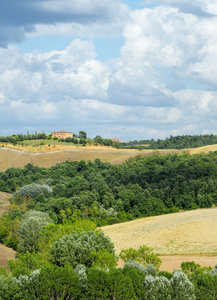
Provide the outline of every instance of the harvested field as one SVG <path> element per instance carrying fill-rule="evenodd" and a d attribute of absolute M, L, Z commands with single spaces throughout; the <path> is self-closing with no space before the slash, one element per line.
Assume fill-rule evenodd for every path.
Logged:
<path fill-rule="evenodd" d="M 141 151 L 135 150 L 129 150 L 117 149 L 110 147 L 86 147 L 60 146 L 53 148 L 49 147 L 46 145 L 38 148 L 34 148 L 35 151 L 38 150 L 38 152 L 31 152 L 32 148 L 26 147 L 22 151 L 20 146 L 18 150 L 16 147 L 9 146 L 0 148 L 0 171 L 4 171 L 11 167 L 19 168 L 17 167 L 23 168 L 26 164 L 31 163 L 40 167 L 50 167 L 58 163 L 63 162 L 67 160 L 72 161 L 89 160 L 94 161 L 97 157 L 103 162 L 109 162 L 112 164 L 119 164 L 129 159 L 139 155 L 142 156 L 147 156 L 157 152 L 156 151 L 150 150 L 145 150 Z M 184 153 L 182 150 L 167 150 L 167 152 L 163 150 L 158 154 L 163 155 L 166 153 Z"/>
<path fill-rule="evenodd" d="M 111 239 L 114 243 L 117 255 L 122 249 L 126 249 L 130 247 L 137 248 L 141 245 L 145 245 L 153 248 L 155 253 L 159 254 L 162 258 L 163 263 L 161 267 L 168 270 L 180 266 L 182 261 L 190 261 L 194 260 L 202 265 L 214 265 L 217 261 L 217 232 L 216 228 L 217 216 L 217 208 L 211 209 L 202 209 L 191 211 L 158 216 L 139 219 L 125 223 L 111 225 L 103 227 L 102 229 Z"/>
<path fill-rule="evenodd" d="M 179 150 L 174 149 L 160 150 L 145 150 L 123 149 L 119 149 L 103 146 L 87 146 L 85 147 L 72 145 L 68 144 L 58 143 L 58 141 L 47 141 L 43 141 L 46 145 L 40 145 L 41 141 L 25 141 L 23 146 L 19 145 L 14 146 L 11 144 L 6 144 L 2 143 L 2 148 L 0 144 L 0 171 L 4 171 L 11 167 L 18 167 L 22 168 L 29 163 L 43 167 L 50 167 L 55 164 L 63 162 L 67 160 L 72 161 L 89 160 L 93 161 L 97 158 L 104 162 L 109 162 L 112 164 L 119 164 L 127 160 L 136 156 L 147 156 L 155 154 L 158 155 L 165 155 L 169 153 L 176 153 L 181 154 L 186 153 L 193 154 L 202 152 L 206 153 L 217 150 L 217 145 L 206 146 L 198 148 Z"/>
<path fill-rule="evenodd" d="M 181 263 L 184 262 L 189 262 L 193 261 L 196 263 L 201 265 L 201 267 L 207 267 L 209 266 L 213 268 L 214 266 L 217 262 L 217 256 L 189 255 L 185 255 L 181 256 L 160 256 L 162 263 L 160 267 L 160 270 L 171 272 L 175 269 L 181 269 Z"/>

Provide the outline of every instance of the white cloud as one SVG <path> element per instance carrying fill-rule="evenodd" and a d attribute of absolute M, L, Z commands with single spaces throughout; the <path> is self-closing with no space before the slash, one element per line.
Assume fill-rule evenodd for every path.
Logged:
<path fill-rule="evenodd" d="M 133 139 L 162 138 L 170 135 L 185 134 L 200 134 L 206 132 L 216 133 L 217 113 L 217 71 L 215 70 L 217 45 L 215 30 L 217 26 L 217 17 L 209 17 L 198 13 L 197 9 L 191 12 L 185 10 L 187 2 L 183 1 L 183 6 L 175 5 L 175 1 L 163 1 L 164 5 L 149 9 L 136 10 L 131 12 L 126 24 L 127 8 L 115 0 L 111 2 L 105 1 L 104 6 L 98 1 L 87 2 L 87 6 L 98 7 L 97 12 L 111 4 L 110 11 L 105 22 L 98 21 L 94 24 L 75 23 L 72 27 L 67 23 L 66 29 L 59 23 L 51 28 L 51 24 L 37 25 L 38 33 L 63 31 L 72 33 L 78 29 L 78 34 L 85 35 L 88 27 L 94 33 L 103 34 L 103 28 L 109 32 L 122 28 L 125 41 L 119 58 L 103 62 L 97 61 L 97 54 L 92 42 L 79 39 L 73 40 L 68 47 L 61 51 L 25 53 L 11 46 L 6 49 L 0 49 L 0 108 L 1 118 L 0 123 L 2 128 L 14 123 L 22 126 L 27 123 L 31 128 L 41 126 L 43 130 L 51 130 L 56 126 L 64 127 L 75 132 L 81 129 L 86 130 L 91 137 L 100 134 L 105 137 L 119 136 L 123 140 Z M 195 5 L 208 14 L 211 10 L 215 11 L 215 5 L 208 0 L 203 3 L 195 0 Z M 66 9 L 65 2 L 56 1 L 53 10 L 57 10 L 60 4 L 62 11 Z M 76 12 L 81 8 L 72 6 Z M 114 16 L 109 15 L 114 11 Z"/>
<path fill-rule="evenodd" d="M 119 35 L 129 15 L 129 7 L 121 2 L 120 0 L 75 0 L 34 0 L 28 1 L 24 0 L 14 1 L 13 2 L 1 0 L 0 3 L 0 47 L 6 47 L 11 43 L 19 43 L 25 40 L 26 36 L 42 35 L 46 34 L 65 35 L 74 37 L 78 37 L 92 38 L 100 34 L 101 36 L 114 35 Z"/>

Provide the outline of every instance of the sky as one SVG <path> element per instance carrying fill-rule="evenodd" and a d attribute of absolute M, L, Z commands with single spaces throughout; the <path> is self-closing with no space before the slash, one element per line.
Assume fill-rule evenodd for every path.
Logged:
<path fill-rule="evenodd" d="M 217 1 L 211 0 L 178 1 L 174 0 L 48 0 L 0 0 L 0 135 L 4 136 L 13 134 L 43 131 L 48 134 L 53 131 L 64 130 L 77 133 L 83 129 L 91 139 L 100 134 L 104 138 L 119 138 L 123 141 L 149 139 L 163 139 L 172 135 L 217 134 Z"/>

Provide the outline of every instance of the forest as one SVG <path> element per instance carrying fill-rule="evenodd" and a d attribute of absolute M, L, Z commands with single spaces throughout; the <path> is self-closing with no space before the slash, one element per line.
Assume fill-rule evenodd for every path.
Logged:
<path fill-rule="evenodd" d="M 11 194 L 9 213 L 4 213 L 0 219 L 0 242 L 16 250 L 18 254 L 16 261 L 8 261 L 8 270 L 0 267 L 0 299 L 188 299 L 216 299 L 217 291 L 217 267 L 212 268 L 202 268 L 194 263 L 182 263 L 182 270 L 171 273 L 159 271 L 160 259 L 149 248 L 142 245 L 139 250 L 128 249 L 120 254 L 125 262 L 124 268 L 116 268 L 117 257 L 112 241 L 97 228 L 104 225 L 128 221 L 137 218 L 164 214 L 186 210 L 209 207 L 217 204 L 217 151 L 207 154 L 184 155 L 170 154 L 164 156 L 156 155 L 131 159 L 120 165 L 112 165 L 108 163 L 104 163 L 97 159 L 93 162 L 89 161 L 67 161 L 45 169 L 28 163 L 23 169 L 12 168 L 0 173 L 0 190 Z"/>
<path fill-rule="evenodd" d="M 156 140 L 152 139 L 150 140 L 132 141 L 125 143 L 120 143 L 120 147 L 127 149 L 138 149 L 142 150 L 147 149 L 183 149 L 201 147 L 203 146 L 217 144 L 217 135 L 209 134 L 211 135 L 208 134 L 204 135 L 190 135 L 174 136 L 176 137 L 170 136 L 170 137 L 163 140 L 161 139 Z"/>

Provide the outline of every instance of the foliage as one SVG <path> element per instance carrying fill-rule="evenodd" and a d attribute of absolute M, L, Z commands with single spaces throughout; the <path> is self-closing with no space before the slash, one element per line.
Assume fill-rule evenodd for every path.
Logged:
<path fill-rule="evenodd" d="M 6 276 L 0 275 L 0 299 L 3 300 L 20 300 L 22 299 L 22 295 L 21 288 L 17 282 L 16 279 L 11 276 Z"/>
<path fill-rule="evenodd" d="M 172 290 L 170 282 L 166 277 L 162 276 L 158 277 L 153 277 L 152 275 L 148 275 L 145 277 L 144 284 L 144 288 L 145 290 L 144 295 L 145 295 L 144 299 L 157 300 L 170 300 L 174 299 L 171 297 Z"/>
<path fill-rule="evenodd" d="M 116 259 L 113 254 L 109 253 L 109 251 L 105 249 L 103 249 L 99 251 L 95 251 L 95 250 L 90 252 L 89 258 L 92 262 L 92 267 L 97 267 L 105 269 L 108 269 L 115 268 L 117 264 L 116 261 Z"/>
<path fill-rule="evenodd" d="M 194 292 L 194 285 L 187 279 L 186 275 L 179 270 L 175 270 L 173 273 L 173 277 L 170 279 L 172 290 L 172 299 L 177 300 L 181 299 L 186 300 L 192 300 L 196 299 Z"/>
<path fill-rule="evenodd" d="M 98 261 L 99 259 L 99 251 L 103 250 L 107 250 L 107 252 L 114 256 L 115 255 L 114 250 L 114 246 L 109 237 L 104 235 L 104 233 L 102 232 L 95 233 L 94 231 L 90 231 L 86 232 L 75 232 L 60 239 L 55 242 L 50 248 L 50 261 L 54 264 L 59 266 L 70 265 L 74 267 L 79 264 L 83 264 L 89 268 L 93 263 L 92 259 L 95 252 L 98 253 Z"/>
<path fill-rule="evenodd" d="M 12 248 L 15 250 L 16 250 L 18 241 L 18 232 L 17 232 L 19 225 L 20 219 L 17 217 L 11 219 L 11 217 L 10 213 L 5 213 L 1 216 L 0 221 L 0 242 L 1 242 L 7 246 Z"/>
<path fill-rule="evenodd" d="M 43 253 L 44 260 L 48 260 L 49 253 L 48 253 L 51 246 L 55 242 L 61 238 L 62 238 L 73 233 L 74 232 L 78 232 L 95 230 L 96 226 L 92 221 L 88 220 L 78 220 L 73 223 L 69 223 L 56 225 L 52 224 L 52 223 L 42 228 L 40 235 L 38 246 L 40 252 Z"/>
<path fill-rule="evenodd" d="M 133 218 L 164 214 L 183 210 L 195 209 L 199 207 L 210 207 L 217 204 L 217 165 L 215 162 L 217 159 L 217 152 L 212 152 L 208 154 L 199 154 L 190 156 L 186 154 L 180 156 L 176 154 L 172 155 L 162 156 L 155 155 L 148 157 L 138 157 L 120 165 L 111 165 L 108 163 L 103 163 L 97 158 L 94 163 L 82 161 L 65 162 L 46 169 L 37 167 L 29 164 L 23 169 L 10 168 L 5 172 L 0 172 L 0 190 L 8 192 L 12 192 L 21 186 L 25 190 L 29 184 L 48 183 L 53 190 L 53 194 L 45 192 L 30 199 L 27 204 L 27 209 L 34 209 L 49 213 L 55 223 L 63 223 L 67 221 L 74 221 L 80 218 L 91 219 L 99 226 L 132 220 Z M 17 198 L 14 204 L 21 208 L 20 198 Z"/>
<path fill-rule="evenodd" d="M 57 266 L 50 266 L 46 265 L 40 270 L 33 271 L 30 275 L 20 275 L 17 282 L 20 286 L 22 290 L 22 294 L 23 294 L 21 299 L 33 299 L 31 300 L 40 299 L 48 300 L 53 299 L 80 299 L 80 291 L 78 283 L 78 277 L 75 271 L 69 266 L 62 267 L 58 268 Z"/>
<path fill-rule="evenodd" d="M 15 261 L 13 260 L 8 260 L 8 266 L 9 270 L 13 276 L 18 278 L 20 274 L 21 275 L 28 275 L 33 271 L 39 269 L 45 264 L 43 260 L 42 255 L 39 253 L 30 253 L 27 251 L 26 253 L 22 254 L 18 254 Z"/>
<path fill-rule="evenodd" d="M 31 198 L 35 197 L 40 194 L 44 194 L 46 192 L 51 193 L 53 192 L 52 188 L 51 188 L 47 185 L 42 185 L 34 183 L 28 185 L 26 185 L 18 189 L 13 195 L 14 198 L 16 198 L 16 195 L 20 195 L 20 197 L 31 197 Z"/>
<path fill-rule="evenodd" d="M 128 142 L 120 143 L 120 144 L 122 148 L 139 149 L 180 149 L 193 148 L 200 147 L 208 145 L 217 144 L 217 135 L 209 134 L 211 135 L 208 134 L 204 135 L 190 135 L 174 136 L 176 137 L 170 136 L 170 138 L 166 138 L 165 140 L 158 139 L 157 141 L 153 140 L 146 140 L 136 141 L 138 140 Z"/>
<path fill-rule="evenodd" d="M 138 262 L 143 265 L 146 266 L 150 264 L 152 264 L 155 268 L 159 269 L 160 266 L 162 261 L 161 260 L 158 256 L 153 253 L 153 249 L 146 246 L 140 246 L 138 250 L 131 248 L 122 250 L 120 253 L 120 257 L 125 261 L 132 260 Z"/>
<path fill-rule="evenodd" d="M 52 223 L 52 221 L 48 214 L 38 211 L 31 210 L 27 212 L 26 212 L 21 220 L 18 232 L 19 232 L 18 243 L 18 249 L 20 252 L 24 252 L 29 251 L 30 253 L 35 252 L 38 250 L 38 244 L 40 236 L 40 234 L 39 234 L 43 227 L 51 223 Z"/>
<path fill-rule="evenodd" d="M 32 259 L 32 255 L 28 253 L 26 257 L 23 255 L 19 257 L 26 266 L 30 261 L 31 272 L 24 274 L 17 274 L 17 278 L 7 274 L 0 275 L 0 299 L 14 299 L 18 300 L 31 299 L 86 299 L 118 299 L 123 300 L 127 299 L 168 300 L 211 300 L 216 299 L 217 291 L 217 276 L 213 267 L 213 271 L 203 271 L 197 274 L 194 286 L 189 280 L 184 273 L 179 270 L 175 270 L 170 278 L 161 275 L 160 272 L 156 275 L 147 274 L 132 262 L 133 267 L 126 264 L 123 268 L 118 269 L 114 268 L 105 270 L 98 268 L 87 268 L 83 265 L 77 265 L 74 271 L 70 265 L 59 267 L 55 265 L 42 265 L 38 270 L 33 270 L 36 266 Z"/>

